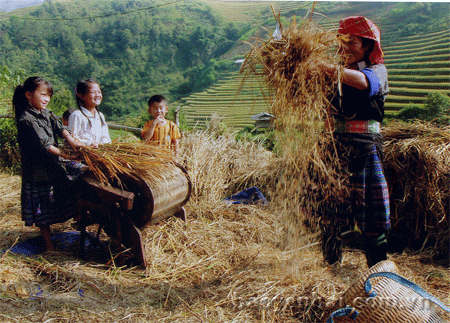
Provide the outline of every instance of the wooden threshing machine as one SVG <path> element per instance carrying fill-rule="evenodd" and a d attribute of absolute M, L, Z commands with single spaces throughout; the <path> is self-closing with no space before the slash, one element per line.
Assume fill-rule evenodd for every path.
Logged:
<path fill-rule="evenodd" d="M 151 183 L 146 179 L 127 176 L 121 176 L 119 185 L 105 185 L 88 175 L 83 178 L 86 184 L 79 202 L 80 211 L 78 218 L 78 226 L 81 233 L 79 256 L 83 258 L 85 254 L 86 227 L 93 224 L 98 224 L 97 240 L 102 230 L 124 250 L 130 250 L 135 263 L 146 266 L 145 253 L 141 238 L 141 231 L 147 224 L 154 224 L 173 215 L 186 221 L 186 215 L 183 207 L 189 200 L 192 188 L 191 182 L 186 171 L 181 165 L 171 164 L 169 168 L 165 166 L 164 172 L 169 172 L 164 181 L 159 183 Z M 116 261 L 119 265 L 123 265 L 124 260 L 119 251 Z"/>

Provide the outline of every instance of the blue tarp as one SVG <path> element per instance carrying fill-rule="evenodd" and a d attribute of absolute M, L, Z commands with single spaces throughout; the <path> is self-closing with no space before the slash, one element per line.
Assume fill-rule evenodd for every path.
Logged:
<path fill-rule="evenodd" d="M 31 256 L 39 254 L 44 252 L 44 240 L 42 236 L 38 236 L 20 243 L 12 247 L 9 251 L 10 252 L 27 256 Z M 57 233 L 52 236 L 51 239 L 57 250 L 63 251 L 75 245 L 78 247 L 80 236 L 80 232 L 74 231 L 67 232 Z M 86 247 L 89 247 L 90 239 L 86 239 Z M 3 249 L 0 254 L 6 252 Z"/>
<path fill-rule="evenodd" d="M 227 198 L 225 200 L 227 203 L 232 204 L 258 204 L 256 203 L 267 204 L 266 199 L 259 189 L 256 187 L 251 187 Z"/>

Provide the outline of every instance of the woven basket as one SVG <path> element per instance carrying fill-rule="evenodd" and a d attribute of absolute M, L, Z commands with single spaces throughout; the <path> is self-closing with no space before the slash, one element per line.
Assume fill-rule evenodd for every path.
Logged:
<path fill-rule="evenodd" d="M 385 260 L 372 267 L 353 284 L 335 304 L 332 310 L 332 314 L 326 317 L 324 322 L 329 323 L 424 323 L 446 323 L 450 322 L 449 309 L 436 298 L 426 292 L 417 285 L 398 275 L 398 268 L 393 262 Z"/>

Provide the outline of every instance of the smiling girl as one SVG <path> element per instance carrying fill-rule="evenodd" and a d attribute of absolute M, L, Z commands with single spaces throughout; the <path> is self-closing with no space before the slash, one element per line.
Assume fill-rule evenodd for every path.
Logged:
<path fill-rule="evenodd" d="M 50 239 L 50 224 L 64 222 L 74 216 L 74 212 L 76 208 L 76 195 L 73 189 L 76 185 L 69 180 L 64 169 L 60 163 L 58 158 L 72 159 L 58 148 L 57 137 L 63 138 L 74 148 L 81 146 L 81 143 L 77 142 L 47 107 L 53 94 L 52 84 L 40 77 L 31 77 L 15 89 L 13 100 L 13 106 L 16 121 L 18 141 L 21 157 L 22 183 L 22 192 L 21 196 L 22 216 L 26 226 L 30 226 L 34 224 L 39 227 L 44 238 L 46 252 L 54 249 Z"/>
<path fill-rule="evenodd" d="M 91 79 L 89 79 L 78 82 L 75 91 L 78 109 L 71 114 L 69 118 L 69 129 L 75 138 L 79 139 L 83 143 L 87 145 L 92 145 L 96 146 L 100 144 L 106 144 L 111 142 L 107 124 L 106 124 L 104 115 L 100 112 L 98 107 L 102 101 L 102 92 L 99 83 Z"/>

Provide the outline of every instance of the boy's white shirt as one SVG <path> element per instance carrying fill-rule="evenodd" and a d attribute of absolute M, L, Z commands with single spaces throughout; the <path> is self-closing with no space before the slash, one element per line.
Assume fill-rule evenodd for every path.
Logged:
<path fill-rule="evenodd" d="M 88 145 L 94 145 L 110 143 L 111 141 L 107 125 L 104 117 L 102 113 L 96 110 L 95 117 L 91 112 L 85 108 L 81 107 L 82 110 L 85 115 L 79 110 L 74 111 L 69 118 L 69 122 L 68 126 L 69 130 L 74 138 L 80 140 L 83 144 Z M 87 118 L 91 121 L 92 127 L 91 127 Z M 105 122 L 105 125 L 102 124 L 102 118 Z"/>

